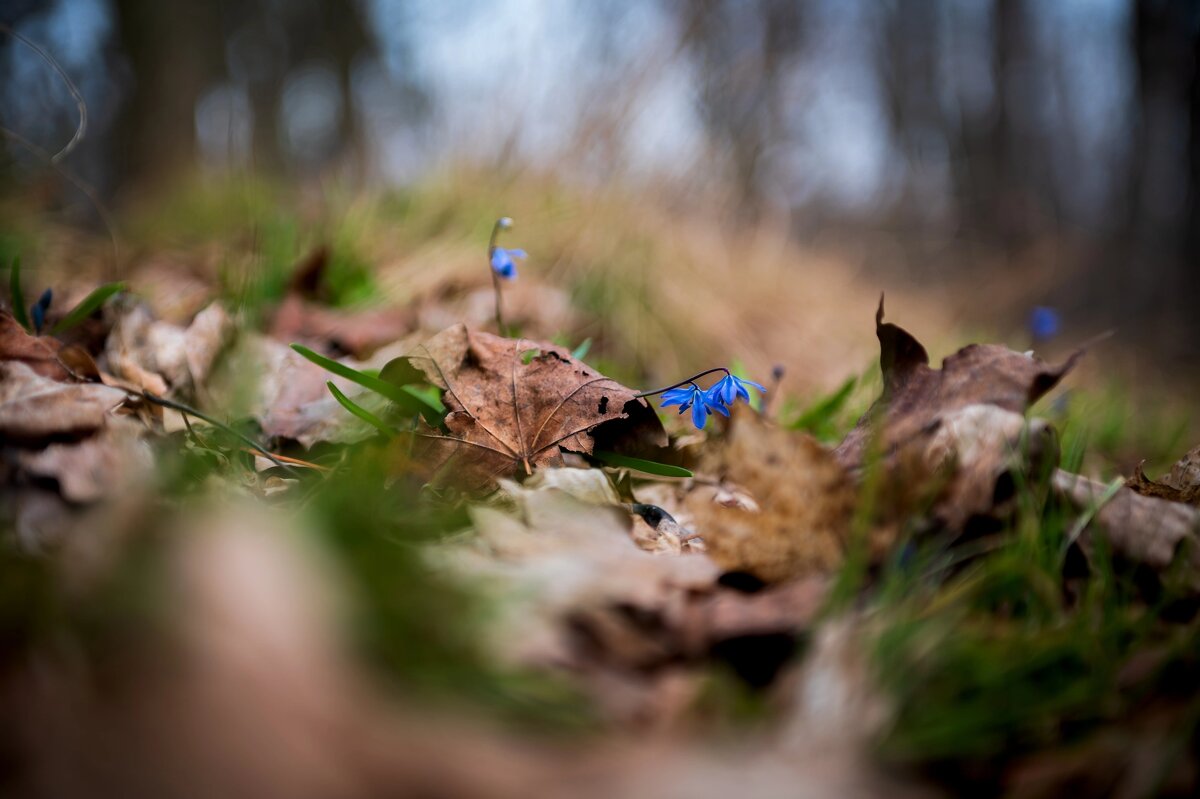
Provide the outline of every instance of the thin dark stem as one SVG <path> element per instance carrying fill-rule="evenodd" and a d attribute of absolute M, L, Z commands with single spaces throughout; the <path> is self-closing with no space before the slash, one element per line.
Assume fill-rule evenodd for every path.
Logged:
<path fill-rule="evenodd" d="M 664 392 L 690 383 L 695 385 L 694 381 L 709 374 L 716 372 L 723 372 L 727 375 L 731 374 L 726 367 L 718 367 L 706 370 L 671 385 L 658 389 L 639 393 L 634 395 L 634 398 L 642 398 L 659 394 Z"/>
<path fill-rule="evenodd" d="M 494 270 L 491 270 L 495 301 L 495 321 L 499 336 L 505 336 L 505 328 L 503 320 L 501 301 L 501 287 L 499 275 Z"/>
<path fill-rule="evenodd" d="M 233 435 L 271 461 L 278 467 L 286 471 L 298 479 L 303 476 L 293 468 L 280 460 L 259 443 L 232 427 L 190 406 L 164 398 L 143 389 L 142 395 L 145 399 L 154 404 L 174 410 L 186 416 L 191 415 Z"/>
<path fill-rule="evenodd" d="M 492 277 L 495 300 L 495 320 L 499 336 L 505 336 L 501 299 L 501 284 L 500 277 L 492 266 L 491 260 L 496 248 L 496 244 L 499 233 L 508 226 L 503 223 L 508 217 L 501 217 L 495 222 L 489 239 L 488 254 L 488 267 Z"/>

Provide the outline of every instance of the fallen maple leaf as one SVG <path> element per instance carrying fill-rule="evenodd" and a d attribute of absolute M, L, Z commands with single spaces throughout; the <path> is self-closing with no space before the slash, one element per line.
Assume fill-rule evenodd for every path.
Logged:
<path fill-rule="evenodd" d="M 1023 414 L 1031 404 L 1052 389 L 1073 366 L 1083 352 L 1079 350 L 1060 365 L 1052 366 L 1029 354 L 1018 353 L 1000 345 L 972 344 L 947 357 L 940 370 L 929 367 L 929 358 L 923 346 L 909 333 L 896 325 L 883 322 L 884 307 L 882 296 L 876 315 L 877 336 L 880 340 L 884 393 L 835 450 L 835 455 L 844 466 L 852 469 L 861 467 L 871 436 L 878 435 L 879 452 L 885 458 L 894 455 L 901 447 L 936 430 L 948 413 L 973 405 L 992 405 L 1005 410 Z"/>
<path fill-rule="evenodd" d="M 415 434 L 420 458 L 432 464 L 433 483 L 450 482 L 472 491 L 492 485 L 496 478 L 519 473 L 532 474 L 535 468 L 563 464 L 562 451 L 592 454 L 597 437 L 656 446 L 666 445 L 666 435 L 653 409 L 636 393 L 572 357 L 568 349 L 544 342 L 504 338 L 456 325 L 438 334 L 404 359 L 408 366 L 444 392 L 446 437 L 427 432 Z"/>

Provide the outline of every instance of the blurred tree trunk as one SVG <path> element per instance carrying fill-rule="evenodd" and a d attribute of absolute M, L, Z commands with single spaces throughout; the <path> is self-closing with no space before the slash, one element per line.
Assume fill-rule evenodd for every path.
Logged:
<path fill-rule="evenodd" d="M 1099 270 L 1101 277 L 1085 290 L 1089 298 L 1118 310 L 1112 322 L 1136 322 L 1153 336 L 1161 326 L 1186 322 L 1192 339 L 1200 330 L 1200 319 L 1194 312 L 1200 297 L 1200 281 L 1195 274 L 1200 247 L 1200 77 L 1197 73 L 1200 55 L 1200 22 L 1195 5 L 1187 0 L 1131 0 L 1130 45 L 1134 75 L 1129 142 L 1124 161 L 1123 179 L 1110 215 L 1114 222 Z M 1194 357 L 1189 341 L 1161 340 L 1162 347 Z"/>
<path fill-rule="evenodd" d="M 787 71 L 784 63 L 798 53 L 803 39 L 803 6 L 790 0 L 757 0 L 748 3 L 737 0 L 687 0 L 680 9 L 682 46 L 699 65 L 701 117 L 710 141 L 729 166 L 731 180 L 740 201 L 740 208 L 749 218 L 758 214 L 763 198 L 764 181 L 770 172 L 764 156 L 768 149 L 786 142 L 783 86 Z"/>
<path fill-rule="evenodd" d="M 179 169 L 192 166 L 195 150 L 195 104 L 204 91 L 222 77 L 225 39 L 218 14 L 219 5 L 201 0 L 180 0 L 174 3 L 157 0 L 113 0 L 117 37 L 128 66 L 128 99 L 121 111 L 114 138 L 113 153 L 123 182 L 139 183 L 164 179 Z"/>

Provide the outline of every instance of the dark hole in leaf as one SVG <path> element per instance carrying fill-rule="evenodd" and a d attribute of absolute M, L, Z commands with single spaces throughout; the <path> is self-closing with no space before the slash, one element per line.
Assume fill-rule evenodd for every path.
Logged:
<path fill-rule="evenodd" d="M 607 396 L 602 396 L 598 406 L 598 414 L 607 414 L 608 401 L 609 401 Z"/>
<path fill-rule="evenodd" d="M 718 642 L 711 647 L 710 653 L 714 658 L 726 662 L 741 679 L 754 688 L 765 688 L 773 682 L 781 670 L 797 653 L 797 642 L 794 635 L 783 633 L 739 636 Z"/>
<path fill-rule="evenodd" d="M 1011 472 L 1006 471 L 997 478 L 994 488 L 993 499 L 993 506 L 1001 505 L 1012 499 L 1016 494 L 1016 484 Z"/>
<path fill-rule="evenodd" d="M 618 603 L 615 607 L 618 614 L 636 627 L 647 632 L 661 632 L 664 628 L 663 619 L 658 612 L 628 603 Z"/>
<path fill-rule="evenodd" d="M 763 589 L 767 585 L 764 581 L 747 572 L 733 571 L 722 574 L 717 581 L 720 585 L 745 593 L 754 593 Z"/>

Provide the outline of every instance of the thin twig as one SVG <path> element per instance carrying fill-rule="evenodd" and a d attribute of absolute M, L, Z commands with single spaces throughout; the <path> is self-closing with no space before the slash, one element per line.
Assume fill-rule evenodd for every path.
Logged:
<path fill-rule="evenodd" d="M 225 423 L 196 409 L 181 403 L 158 396 L 147 390 L 143 390 L 140 395 L 151 403 L 174 410 L 182 414 L 194 416 L 236 437 L 249 447 L 253 448 L 280 468 L 288 472 L 298 479 L 302 479 L 302 475 L 278 457 L 272 454 L 258 442 Z"/>

